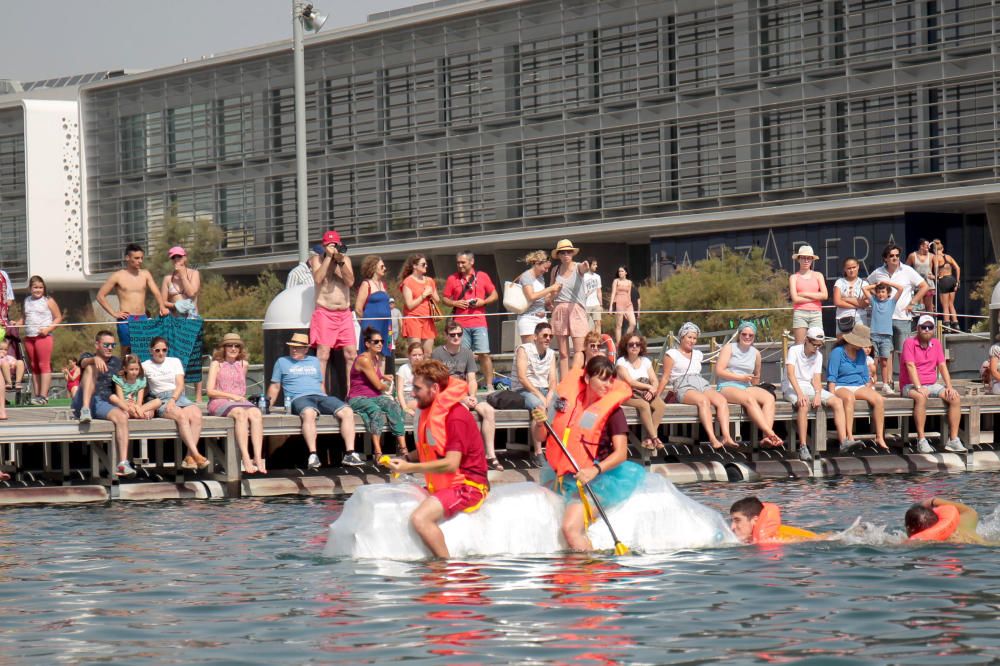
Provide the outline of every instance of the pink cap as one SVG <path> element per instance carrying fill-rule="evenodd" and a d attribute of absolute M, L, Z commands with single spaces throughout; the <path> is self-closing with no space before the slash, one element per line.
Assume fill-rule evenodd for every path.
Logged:
<path fill-rule="evenodd" d="M 168 251 L 168 257 L 181 256 L 186 256 L 186 252 L 183 247 L 179 246 L 172 246 Z"/>
<path fill-rule="evenodd" d="M 330 230 L 325 232 L 322 238 L 322 243 L 324 246 L 335 243 L 338 244 L 342 243 L 340 234 L 334 230 Z"/>

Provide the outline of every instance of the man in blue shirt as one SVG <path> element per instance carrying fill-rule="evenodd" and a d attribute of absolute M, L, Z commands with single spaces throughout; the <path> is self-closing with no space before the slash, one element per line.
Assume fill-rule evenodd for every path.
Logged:
<path fill-rule="evenodd" d="M 344 465 L 359 466 L 365 463 L 354 449 L 355 428 L 354 413 L 345 403 L 335 396 L 328 396 L 323 389 L 323 377 L 320 362 L 316 357 L 308 356 L 309 341 L 307 335 L 296 332 L 286 344 L 289 348 L 289 355 L 278 359 L 273 369 L 268 394 L 269 405 L 273 408 L 280 388 L 291 402 L 291 413 L 301 416 L 302 432 L 309 451 L 308 469 L 318 469 L 321 464 L 317 452 L 317 436 L 316 421 L 318 414 L 336 415 L 340 423 L 340 431 L 345 443 Z"/>

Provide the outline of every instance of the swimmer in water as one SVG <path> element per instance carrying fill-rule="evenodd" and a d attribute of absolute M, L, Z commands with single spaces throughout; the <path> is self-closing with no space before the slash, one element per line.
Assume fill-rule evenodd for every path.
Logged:
<path fill-rule="evenodd" d="M 988 544 L 990 543 L 977 533 L 978 515 L 976 511 L 967 505 L 937 497 L 932 497 L 910 507 L 905 514 L 905 526 L 909 540 L 944 541 L 954 543 Z"/>
<path fill-rule="evenodd" d="M 756 496 L 750 496 L 734 502 L 730 509 L 731 528 L 735 535 L 744 543 L 752 544 L 757 543 L 802 541 L 816 539 L 820 536 L 810 531 L 781 524 L 780 511 L 775 504 L 761 502 Z"/>

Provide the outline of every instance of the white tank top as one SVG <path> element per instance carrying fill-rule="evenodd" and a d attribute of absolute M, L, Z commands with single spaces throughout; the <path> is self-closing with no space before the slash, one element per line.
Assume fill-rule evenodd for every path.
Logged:
<path fill-rule="evenodd" d="M 48 305 L 48 298 L 44 296 L 37 299 L 32 296 L 28 296 L 24 302 L 24 310 L 25 332 L 26 337 L 35 337 L 39 335 L 41 328 L 49 326 L 53 321 L 53 317 Z"/>
<path fill-rule="evenodd" d="M 555 356 L 554 350 L 548 349 L 544 357 L 539 356 L 537 348 L 533 341 L 520 345 L 518 349 L 523 349 L 526 353 L 527 360 L 526 377 L 533 387 L 544 393 L 549 387 L 549 375 Z M 519 379 L 516 369 L 511 378 L 512 390 L 524 388 Z"/>

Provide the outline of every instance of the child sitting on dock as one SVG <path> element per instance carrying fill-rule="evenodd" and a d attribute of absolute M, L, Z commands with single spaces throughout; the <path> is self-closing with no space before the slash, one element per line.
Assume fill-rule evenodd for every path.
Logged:
<path fill-rule="evenodd" d="M 70 398 L 73 398 L 79 389 L 81 378 L 81 371 L 76 358 L 70 357 L 63 368 L 62 373 L 65 379 L 67 393 Z"/>
<path fill-rule="evenodd" d="M 21 390 L 23 377 L 25 373 L 25 366 L 24 362 L 10 354 L 9 343 L 8 339 L 0 342 L 0 372 L 2 372 L 4 380 L 7 386 L 13 386 L 14 390 Z M 14 370 L 14 377 L 12 383 L 11 371 Z"/>
<path fill-rule="evenodd" d="M 122 371 L 112 377 L 115 387 L 115 395 L 110 397 L 110 402 L 125 411 L 130 419 L 152 419 L 157 409 L 163 402 L 157 398 L 145 403 L 143 401 L 147 384 L 144 372 L 138 356 L 130 354 L 125 357 Z"/>

